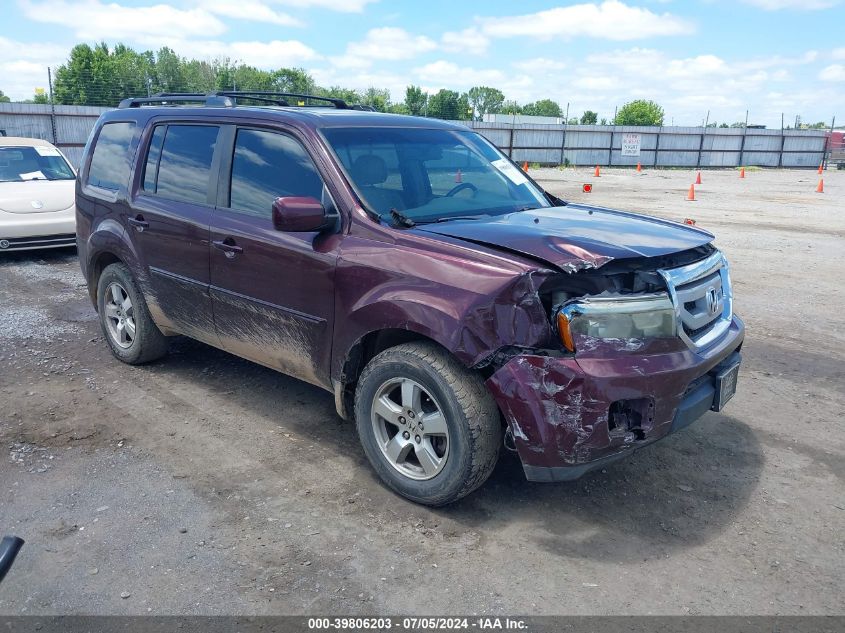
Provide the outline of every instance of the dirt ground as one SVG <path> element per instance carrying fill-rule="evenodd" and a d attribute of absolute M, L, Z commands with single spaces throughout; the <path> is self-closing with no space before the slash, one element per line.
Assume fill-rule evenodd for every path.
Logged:
<path fill-rule="evenodd" d="M 365 460 L 352 426 L 337 419 L 331 394 L 190 340 L 174 340 L 169 358 L 141 368 L 124 366 L 109 355 L 72 251 L 0 255 L 0 532 L 21 534 L 28 542 L 0 592 L 0 614 L 177 614 L 512 613 L 523 614 L 845 614 L 845 437 L 842 413 L 845 408 L 845 201 L 845 172 L 825 173 L 826 194 L 814 193 L 818 177 L 811 171 L 750 171 L 744 181 L 733 171 L 705 171 L 694 203 L 684 199 L 694 172 L 603 170 L 532 170 L 549 190 L 570 199 L 637 210 L 679 220 L 689 217 L 713 232 L 732 263 L 736 309 L 749 328 L 738 392 L 723 414 L 709 413 L 693 426 L 612 466 L 569 484 L 527 484 L 515 456 L 504 454 L 492 478 L 480 491 L 451 506 L 435 511 L 404 501 L 381 486 Z M 593 194 L 580 193 L 583 182 L 593 182 Z"/>

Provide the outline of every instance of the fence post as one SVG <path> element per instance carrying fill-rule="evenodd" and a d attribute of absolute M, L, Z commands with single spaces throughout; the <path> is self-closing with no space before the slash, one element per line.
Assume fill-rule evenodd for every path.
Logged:
<path fill-rule="evenodd" d="M 57 131 L 55 105 L 53 95 L 52 84 L 51 67 L 48 66 L 48 80 L 49 96 L 51 112 L 50 117 L 52 138 L 52 142 L 54 145 L 58 145 L 57 138 Z"/>
<path fill-rule="evenodd" d="M 701 158 L 704 141 L 706 134 L 706 126 L 702 131 L 700 138 L 700 142 L 698 151 L 697 158 L 696 168 L 699 169 L 701 165 Z"/>
<path fill-rule="evenodd" d="M 778 169 L 782 168 L 783 164 L 783 156 L 785 148 L 785 136 L 784 123 L 783 112 L 782 115 L 781 138 L 781 146 L 779 155 L 778 160 Z"/>
<path fill-rule="evenodd" d="M 565 122 L 563 126 L 563 136 L 562 140 L 560 156 L 561 156 L 560 161 L 560 165 L 563 166 L 564 164 L 564 158 L 566 141 L 567 123 Z"/>
<path fill-rule="evenodd" d="M 616 126 L 614 125 L 610 135 L 610 140 L 608 160 L 608 166 L 612 166 L 612 156 L 613 144 Z"/>
<path fill-rule="evenodd" d="M 744 163 L 744 155 L 746 140 L 748 125 L 748 111 L 746 111 L 745 125 L 744 125 L 739 158 L 739 162 L 738 166 L 742 167 Z"/>
<path fill-rule="evenodd" d="M 658 157 L 660 149 L 660 142 L 661 134 L 663 126 L 661 125 L 658 129 L 656 136 L 656 141 L 654 154 L 653 167 L 656 168 L 658 163 Z"/>
<path fill-rule="evenodd" d="M 513 159 L 514 134 L 515 129 L 515 125 L 513 123 L 510 130 L 509 139 L 508 157 Z"/>

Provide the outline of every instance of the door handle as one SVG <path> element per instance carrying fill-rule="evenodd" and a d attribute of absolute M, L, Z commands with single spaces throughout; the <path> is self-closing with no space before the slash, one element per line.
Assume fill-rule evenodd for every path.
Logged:
<path fill-rule="evenodd" d="M 141 232 L 145 229 L 149 227 L 149 222 L 145 220 L 142 214 L 138 214 L 133 218 L 128 218 L 128 222 L 131 226 L 135 227 L 138 232 Z"/>
<path fill-rule="evenodd" d="M 243 248 L 236 245 L 233 238 L 228 237 L 223 240 L 212 241 L 212 245 L 216 248 L 224 252 L 225 256 L 230 259 L 235 257 L 235 255 L 243 252 Z"/>

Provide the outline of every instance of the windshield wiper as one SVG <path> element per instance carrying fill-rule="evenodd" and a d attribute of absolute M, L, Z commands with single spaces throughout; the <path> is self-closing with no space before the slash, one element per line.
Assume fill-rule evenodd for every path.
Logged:
<path fill-rule="evenodd" d="M 490 217 L 486 215 L 477 215 L 475 216 L 446 216 L 429 221 L 424 223 L 438 223 L 456 220 L 477 220 Z"/>
<path fill-rule="evenodd" d="M 406 228 L 413 228 L 416 224 L 413 220 L 396 209 L 391 207 L 390 211 L 390 215 L 396 226 Z"/>

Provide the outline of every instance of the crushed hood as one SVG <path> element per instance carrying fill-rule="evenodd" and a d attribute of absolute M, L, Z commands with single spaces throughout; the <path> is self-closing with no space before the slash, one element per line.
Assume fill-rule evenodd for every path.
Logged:
<path fill-rule="evenodd" d="M 61 211 L 74 206 L 75 186 L 75 180 L 33 180 L 21 182 L 0 182 L 0 211 L 24 214 Z"/>
<path fill-rule="evenodd" d="M 614 259 L 661 256 L 697 247 L 712 241 L 714 235 L 704 230 L 658 218 L 586 205 L 569 204 L 565 206 L 533 210 L 476 220 L 459 220 L 421 225 L 413 230 L 447 236 L 523 254 L 548 262 L 568 272 L 589 268 L 597 268 Z"/>

